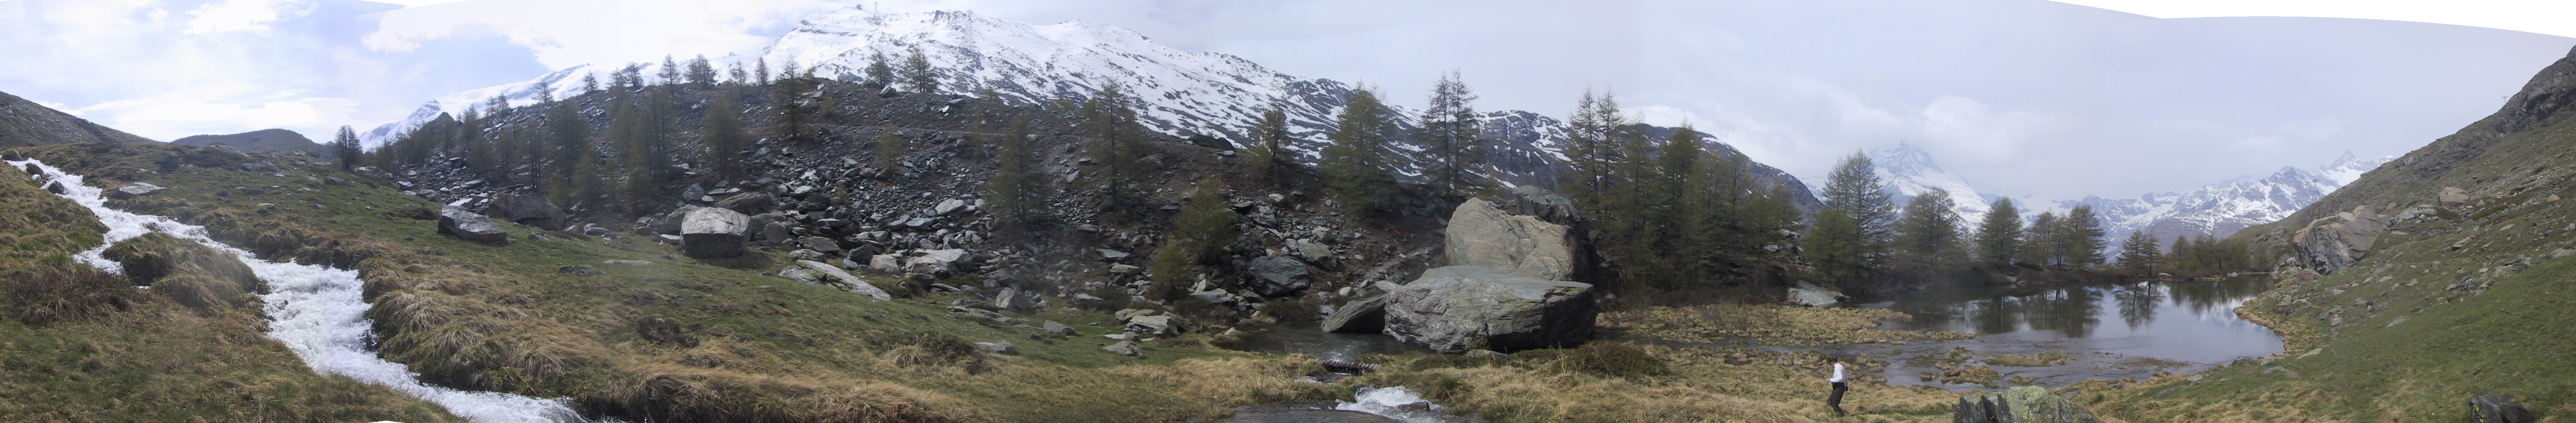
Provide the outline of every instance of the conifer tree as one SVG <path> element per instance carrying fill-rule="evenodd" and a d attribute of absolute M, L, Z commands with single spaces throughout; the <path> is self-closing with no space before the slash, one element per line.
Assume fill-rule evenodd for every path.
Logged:
<path fill-rule="evenodd" d="M 1199 180 L 1174 219 L 1172 227 L 1156 250 L 1149 267 L 1157 297 L 1167 301 L 1185 298 L 1193 281 L 1191 268 L 1223 256 L 1225 248 L 1234 244 L 1240 236 L 1235 224 L 1238 217 L 1228 204 L 1222 179 L 1209 177 Z"/>
<path fill-rule="evenodd" d="M 1015 233 L 1040 215 L 1037 211 L 1044 198 L 1047 179 L 1042 173 L 1037 143 L 1032 135 L 1026 117 L 1012 120 L 1008 130 L 996 142 L 998 150 L 992 175 L 989 179 L 985 195 L 989 203 L 987 208 L 997 220 L 996 227 L 1006 234 Z"/>
<path fill-rule="evenodd" d="M 344 124 L 337 132 L 334 139 L 332 153 L 340 168 L 344 171 L 352 170 L 362 155 L 361 142 L 353 128 Z"/>
<path fill-rule="evenodd" d="M 1286 171 L 1294 165 L 1293 152 L 1287 149 L 1288 140 L 1292 135 L 1282 106 L 1274 104 L 1263 112 L 1262 116 L 1249 131 L 1252 145 L 1246 151 L 1247 162 L 1255 173 L 1267 180 L 1275 182 L 1284 180 Z"/>
<path fill-rule="evenodd" d="M 599 82 L 595 73 L 585 72 L 582 81 L 585 93 L 590 92 L 594 92 L 599 90 Z"/>
<path fill-rule="evenodd" d="M 766 85 L 770 84 L 771 78 L 770 70 L 765 58 L 756 59 L 754 71 L 755 81 L 756 85 Z"/>
<path fill-rule="evenodd" d="M 2164 257 L 2164 268 L 2174 272 L 2190 272 L 2202 270 L 2200 266 L 2201 262 L 2194 257 L 2195 249 L 2190 235 L 2176 235 L 2174 242 L 2167 247 L 2167 251 Z"/>
<path fill-rule="evenodd" d="M 1822 208 L 1817 212 L 1802 249 L 1820 277 L 1837 283 L 1858 281 L 1865 273 L 1867 264 L 1861 253 L 1865 241 L 1858 221 L 1837 208 Z"/>
<path fill-rule="evenodd" d="M 1597 101 L 1591 91 L 1587 87 L 1574 110 L 1568 115 L 1566 139 L 1561 149 L 1572 172 L 1562 179 L 1561 192 L 1576 194 L 1597 191 L 1599 179 L 1606 173 L 1598 164 L 1601 147 L 1606 141 L 1606 123 L 1597 121 L 1592 111 Z"/>
<path fill-rule="evenodd" d="M 802 129 L 814 115 L 823 113 L 831 109 L 832 103 L 829 96 L 821 95 L 820 86 L 814 79 L 781 79 L 774 87 L 771 97 L 780 116 L 780 138 L 791 139 L 803 139 L 804 135 Z"/>
<path fill-rule="evenodd" d="M 712 88 L 717 81 L 717 72 L 703 55 L 699 55 L 687 63 L 687 69 L 685 77 L 689 84 L 697 88 L 704 89 Z"/>
<path fill-rule="evenodd" d="M 880 135 L 874 143 L 874 155 L 879 166 L 891 169 L 898 164 L 899 160 L 910 152 L 908 144 L 892 126 L 881 126 Z"/>
<path fill-rule="evenodd" d="M 2132 235 L 2126 240 L 2118 259 L 2119 264 L 2134 275 L 2142 277 L 2150 277 L 2155 276 L 2162 258 L 2159 253 L 2159 247 L 2155 238 L 2142 232 L 2133 231 Z"/>
<path fill-rule="evenodd" d="M 2054 265 L 2063 264 L 2061 238 L 2056 234 L 2061 225 L 2060 220 L 2054 212 L 2043 212 L 2033 218 L 2023 238 L 2024 243 L 2019 261 L 2042 265 Z"/>
<path fill-rule="evenodd" d="M 1118 84 L 1108 84 L 1095 91 L 1081 107 L 1085 130 L 1096 142 L 1092 155 L 1099 177 L 1095 182 L 1106 192 L 1110 205 L 1123 205 L 1136 200 L 1130 190 L 1131 186 L 1140 182 L 1143 177 L 1139 160 L 1144 134 L 1132 105 L 1134 101 Z"/>
<path fill-rule="evenodd" d="M 788 57 L 784 61 L 781 68 L 779 79 L 789 79 L 801 77 L 799 65 L 797 61 L 792 57 Z"/>
<path fill-rule="evenodd" d="M 1389 137 L 1394 125 L 1389 114 L 1370 89 L 1354 89 L 1346 99 L 1344 108 L 1336 118 L 1336 127 L 1329 137 L 1334 143 L 1322 151 L 1322 172 L 1327 186 L 1350 211 L 1373 212 L 1389 205 L 1397 192 L 1396 179 L 1389 167 Z"/>
<path fill-rule="evenodd" d="M 748 84 L 751 80 L 748 70 L 739 61 L 728 65 L 728 72 L 729 80 L 725 83 L 733 85 L 739 85 Z"/>
<path fill-rule="evenodd" d="M 1464 176 L 1482 161 L 1482 150 L 1478 130 L 1479 119 L 1472 104 L 1477 98 L 1469 87 L 1461 81 L 1459 73 L 1454 70 L 1443 74 L 1434 86 L 1426 107 L 1418 120 L 1421 129 L 1415 132 L 1420 144 L 1428 147 L 1436 168 L 1430 169 L 1431 185 L 1444 200 L 1455 196 Z"/>
<path fill-rule="evenodd" d="M 1895 245 L 1897 251 L 1909 257 L 1934 262 L 1941 262 L 1953 254 L 1959 237 L 1957 217 L 1953 210 L 1956 205 L 1947 191 L 1933 190 L 1916 196 L 1906 205 Z"/>
<path fill-rule="evenodd" d="M 923 93 L 936 93 L 939 86 L 937 76 L 923 50 L 915 46 L 906 58 L 902 67 L 900 74 L 911 91 Z"/>
<path fill-rule="evenodd" d="M 879 51 L 871 53 L 869 64 L 864 68 L 865 77 L 871 82 L 886 85 L 891 85 L 895 83 L 895 73 L 883 52 Z"/>
<path fill-rule="evenodd" d="M 672 56 L 666 55 L 658 71 L 657 76 L 659 80 L 657 85 L 673 85 L 682 83 L 682 70 L 679 65 L 674 61 Z"/>
<path fill-rule="evenodd" d="M 1992 264 L 2009 264 L 2020 255 L 2024 237 L 2023 223 L 2016 207 L 2009 198 L 2000 198 L 1991 204 L 1989 210 L 1976 235 L 1976 254 L 1979 260 Z"/>
<path fill-rule="evenodd" d="M 2068 264 L 2080 266 L 2102 264 L 2105 258 L 2102 251 L 2105 244 L 2105 232 L 2101 227 L 2099 220 L 2093 212 L 2090 205 L 2076 205 L 2061 221 L 2062 226 L 2057 235 L 2063 239 L 2064 248 L 2061 252 Z"/>
<path fill-rule="evenodd" d="M 705 118 L 701 123 L 702 144 L 706 150 L 704 155 L 719 177 L 730 178 L 741 176 L 743 171 L 741 153 L 746 146 L 749 137 L 740 121 L 739 110 L 731 95 L 718 95 L 712 102 Z"/>
<path fill-rule="evenodd" d="M 1853 219 L 1860 226 L 1866 252 L 1880 252 L 1891 237 L 1895 222 L 1894 205 L 1881 180 L 1875 173 L 1875 165 L 1866 154 L 1856 151 L 1841 161 L 1831 174 L 1824 190 L 1823 207 L 1837 209 Z"/>

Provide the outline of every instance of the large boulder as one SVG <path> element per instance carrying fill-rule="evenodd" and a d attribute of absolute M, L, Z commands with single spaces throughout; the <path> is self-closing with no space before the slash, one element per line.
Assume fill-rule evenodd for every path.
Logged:
<path fill-rule="evenodd" d="M 1267 297 L 1293 293 L 1307 288 L 1310 284 L 1307 265 L 1297 260 L 1276 256 L 1264 256 L 1251 260 L 1248 265 L 1252 278 L 1249 288 L 1261 295 Z"/>
<path fill-rule="evenodd" d="M 1352 300 L 1338 307 L 1321 322 L 1321 331 L 1333 333 L 1370 333 L 1383 331 L 1385 325 L 1386 295 L 1379 295 Z"/>
<path fill-rule="evenodd" d="M 2064 398 L 2050 393 L 2044 388 L 2036 386 L 2017 386 L 1998 393 L 1963 396 L 1953 406 L 1953 422 L 2002 423 L 2098 423 L 2102 421 L 2087 409 Z"/>
<path fill-rule="evenodd" d="M 2471 423 L 2530 423 L 2539 421 L 2537 415 L 2526 407 L 2515 403 L 2513 395 L 2485 395 L 2470 397 Z"/>
<path fill-rule="evenodd" d="M 437 233 L 455 236 L 463 240 L 496 245 L 507 245 L 509 235 L 486 217 L 455 206 L 444 206 L 437 222 Z"/>
<path fill-rule="evenodd" d="M 2374 247 L 2376 239 L 2384 233 L 2387 227 L 2387 218 L 2377 215 L 2371 205 L 2362 205 L 2350 210 L 2314 220 L 2292 235 L 2292 247 L 2304 267 L 2327 275 L 2347 267 L 2367 256 Z"/>
<path fill-rule="evenodd" d="M 1445 353 L 1460 353 L 1477 349 L 1507 351 L 1578 344 L 1593 337 L 1597 309 L 1590 284 L 1539 279 L 1500 269 L 1466 266 L 1451 266 L 1431 269 L 1411 283 L 1394 287 L 1387 295 L 1383 332 L 1402 341 Z"/>
<path fill-rule="evenodd" d="M 750 226 L 748 216 L 730 209 L 713 207 L 694 210 L 688 213 L 681 226 L 682 248 L 683 252 L 693 257 L 708 258 L 727 258 L 741 256 L 746 252 L 747 234 Z"/>
<path fill-rule="evenodd" d="M 1819 286 L 1807 281 L 1799 281 L 1793 286 L 1787 289 L 1786 300 L 1791 303 L 1804 306 L 1813 307 L 1831 306 L 1848 297 L 1840 292 Z"/>
<path fill-rule="evenodd" d="M 539 197 L 510 194 L 502 194 L 492 197 L 484 212 L 493 218 L 548 230 L 563 230 L 568 222 L 560 209 L 549 201 Z"/>
<path fill-rule="evenodd" d="M 1471 198 L 1456 208 L 1448 223 L 1445 250 L 1451 265 L 1480 267 L 1506 270 L 1542 280 L 1571 280 L 1575 269 L 1575 240 L 1566 226 L 1543 221 L 1536 217 L 1506 214 L 1486 200 Z"/>

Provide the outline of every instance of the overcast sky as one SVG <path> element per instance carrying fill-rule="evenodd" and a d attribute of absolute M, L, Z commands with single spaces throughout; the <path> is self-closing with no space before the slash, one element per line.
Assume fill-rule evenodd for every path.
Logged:
<path fill-rule="evenodd" d="M 1236 54 L 1287 74 L 1377 84 L 1394 101 L 1417 104 L 1437 73 L 1456 68 L 1483 97 L 1478 107 L 1563 114 L 1585 89 L 1615 90 L 1622 102 L 1652 124 L 1692 123 L 1762 160 L 1817 183 L 1838 155 L 1912 142 L 1987 192 L 2060 198 L 2178 190 L 2289 166 L 2314 167 L 2347 150 L 2368 156 L 2401 154 L 2492 112 L 2536 70 L 2567 53 L 2576 36 L 2576 6 L 2473 2 L 2395 2 L 2083 0 L 2082 5 L 2034 0 L 1856 1 L 1852 0 L 1560 2 L 1335 0 L 1227 1 L 902 0 L 865 3 L 891 13 L 953 9 L 1039 24 L 1081 19 L 1128 27 L 1182 50 Z M 341 124 L 367 128 L 399 118 L 432 97 L 532 78 L 553 68 L 753 51 L 793 27 L 798 16 L 857 2 L 656 0 L 428 0 L 405 5 L 331 0 L 0 0 L 1 90 L 154 139 L 283 127 L 321 139 Z"/>

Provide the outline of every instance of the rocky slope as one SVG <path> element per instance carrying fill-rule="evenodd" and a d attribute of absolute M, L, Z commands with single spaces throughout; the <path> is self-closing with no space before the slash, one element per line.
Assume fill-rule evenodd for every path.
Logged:
<path fill-rule="evenodd" d="M 2134 421 L 2268 420 L 2273 421 L 2437 421 L 2458 419 L 2473 396 L 2504 395 L 2540 417 L 2536 421 L 2563 421 L 2576 417 L 2576 346 L 2564 340 L 2562 329 L 2576 324 L 2568 280 L 2576 275 L 2576 202 L 2564 201 L 2575 196 L 2576 128 L 2570 94 L 2576 94 L 2576 50 L 2547 67 L 2492 115 L 2377 168 L 2281 220 L 2239 232 L 2276 261 L 2276 288 L 2236 309 L 2239 313 L 2283 333 L 2290 354 L 2247 360 L 2199 375 L 2161 379 L 2144 390 L 2111 393 L 2105 412 Z"/>
<path fill-rule="evenodd" d="M 105 141 L 124 143 L 150 142 L 151 140 L 99 125 L 69 114 L 5 93 L 0 93 L 0 147 L 7 147 Z"/>
<path fill-rule="evenodd" d="M 320 154 L 328 152 L 328 146 L 317 143 L 299 133 L 282 129 L 267 129 L 242 133 L 221 135 L 200 135 L 185 137 L 170 142 L 174 144 L 189 145 L 210 145 L 219 143 L 233 146 L 246 151 L 269 152 L 302 152 Z"/>
<path fill-rule="evenodd" d="M 1129 29 L 1079 20 L 1050 25 L 1036 25 L 953 11 L 881 15 L 852 8 L 813 15 L 758 54 L 712 59 L 718 69 L 764 61 L 776 72 L 792 62 L 816 76 L 857 82 L 876 53 L 896 62 L 915 48 L 923 50 L 941 81 L 940 93 L 973 94 L 990 89 L 1011 103 L 1038 104 L 1059 99 L 1080 100 L 1098 88 L 1115 84 L 1137 99 L 1140 118 L 1152 130 L 1177 137 L 1207 136 L 1239 141 L 1262 111 L 1275 104 L 1285 109 L 1297 141 L 1288 146 L 1310 164 L 1329 141 L 1324 137 L 1352 87 L 1336 80 L 1286 75 L 1241 58 L 1219 53 L 1191 53 L 1165 46 Z M 1497 179 L 1514 184 L 1553 187 L 1562 163 L 1563 122 L 1531 112 L 1506 110 L 1483 112 L 1482 131 L 1497 142 L 1488 157 Z M 373 146 L 408 132 L 442 113 L 457 114 L 499 95 L 515 107 L 534 103 L 540 87 L 558 99 L 581 95 L 580 77 L 603 70 L 586 64 L 553 72 L 530 81 L 475 90 L 434 100 L 408 117 L 361 134 Z M 1799 197 L 1792 202 L 1810 210 L 1814 203 L 1805 184 L 1773 167 L 1753 162 L 1754 173 L 1767 184 L 1786 185 Z M 1425 157 L 1407 156 L 1397 167 L 1410 178 L 1427 165 Z M 1395 104 L 1402 132 L 1409 132 L 1415 111 Z M 1711 147 L 1732 153 L 1734 148 L 1708 137 Z M 644 64 L 648 80 L 659 70 L 659 64 Z M 1385 98 L 1408 98 L 1406 93 L 1380 93 Z M 1408 141 L 1399 149 L 1422 151 Z"/>

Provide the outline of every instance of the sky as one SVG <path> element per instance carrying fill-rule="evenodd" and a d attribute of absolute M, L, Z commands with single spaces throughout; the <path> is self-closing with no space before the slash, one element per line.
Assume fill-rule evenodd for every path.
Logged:
<path fill-rule="evenodd" d="M 2346 150 L 2366 156 L 2400 155 L 2492 112 L 2536 71 L 2576 47 L 2576 5 L 2519 2 L 2006 0 L 1450 1 L 901 0 L 868 2 L 789 0 L 406 0 L 398 4 L 335 0 L 0 0 L 0 49 L 15 56 L 0 65 L 0 90 L 156 140 L 278 127 L 325 139 L 342 124 L 363 130 L 400 118 L 432 97 L 529 79 L 552 69 L 754 51 L 794 27 L 798 16 L 855 4 L 890 12 L 961 10 L 1037 24 L 1081 19 L 1128 27 L 1180 50 L 1234 54 L 1290 75 L 1367 82 L 1398 102 L 1417 102 L 1440 71 L 1458 70 L 1482 97 L 1477 107 L 1563 114 L 1586 89 L 1610 92 L 1647 123 L 1693 126 L 1814 184 L 1843 154 L 1905 143 L 1916 145 L 1988 193 L 2056 198 L 2187 190 L 2216 181 L 2326 163 Z"/>

